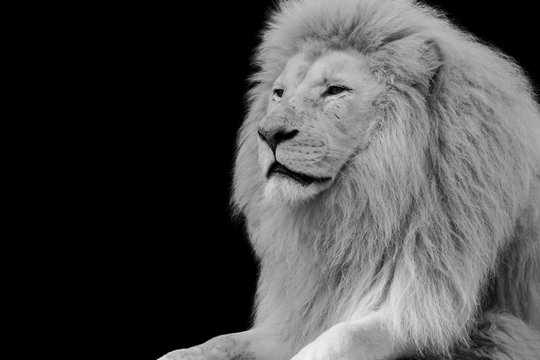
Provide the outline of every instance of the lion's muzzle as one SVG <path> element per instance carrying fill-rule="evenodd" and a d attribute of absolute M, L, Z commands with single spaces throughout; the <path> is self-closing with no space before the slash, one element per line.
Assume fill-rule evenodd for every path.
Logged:
<path fill-rule="evenodd" d="M 258 132 L 259 137 L 268 145 L 275 155 L 277 145 L 282 142 L 293 138 L 300 132 L 296 129 L 292 129 L 284 127 L 273 127 L 267 128 L 263 127 L 259 127 Z"/>
<path fill-rule="evenodd" d="M 267 176 L 271 166 L 276 162 L 292 172 L 302 174 L 316 178 L 327 177 L 328 173 L 321 166 L 327 151 L 326 138 L 318 134 L 313 134 L 309 126 L 306 126 L 306 121 L 301 120 L 297 114 L 292 115 L 291 111 L 281 111 L 279 115 L 272 114 L 265 117 L 258 126 L 259 146 L 259 160 L 263 171 Z"/>

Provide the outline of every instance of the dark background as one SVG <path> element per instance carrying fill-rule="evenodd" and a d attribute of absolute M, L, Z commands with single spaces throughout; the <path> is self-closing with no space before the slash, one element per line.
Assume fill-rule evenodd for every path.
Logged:
<path fill-rule="evenodd" d="M 100 94 L 102 103 L 113 105 L 106 115 L 107 120 L 99 125 L 99 135 L 92 147 L 99 153 L 95 166 L 101 170 L 96 174 L 89 173 L 87 181 L 93 185 L 85 190 L 89 200 L 98 208 L 85 218 L 88 251 L 96 255 L 83 278 L 82 284 L 91 286 L 81 294 L 91 300 L 92 305 L 75 311 L 74 316 L 83 312 L 90 322 L 104 307 L 108 315 L 100 321 L 109 342 L 118 344 L 120 338 L 125 339 L 124 345 L 140 359 L 154 359 L 169 351 L 198 344 L 216 335 L 244 330 L 249 327 L 252 303 L 256 283 L 257 269 L 241 220 L 232 221 L 229 204 L 236 133 L 246 112 L 244 95 L 249 87 L 246 79 L 253 70 L 250 64 L 259 33 L 273 1 L 238 1 L 199 2 L 195 5 L 158 6 L 134 5 L 115 11 L 112 18 L 117 24 L 103 45 L 109 49 L 95 59 L 106 66 L 111 77 Z M 531 5 L 505 2 L 499 5 L 492 1 L 432 1 L 426 2 L 446 11 L 456 23 L 515 58 L 538 85 L 540 70 L 537 49 L 538 36 L 537 16 Z"/>

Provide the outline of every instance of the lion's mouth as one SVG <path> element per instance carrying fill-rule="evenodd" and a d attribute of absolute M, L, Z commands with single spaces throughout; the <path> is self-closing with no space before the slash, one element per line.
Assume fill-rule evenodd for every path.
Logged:
<path fill-rule="evenodd" d="M 331 179 L 330 177 L 317 177 L 293 171 L 278 162 L 274 162 L 270 167 L 267 173 L 267 178 L 270 178 L 272 176 L 282 176 L 287 177 L 294 180 L 304 186 L 307 186 L 313 183 L 321 183 L 327 181 Z"/>

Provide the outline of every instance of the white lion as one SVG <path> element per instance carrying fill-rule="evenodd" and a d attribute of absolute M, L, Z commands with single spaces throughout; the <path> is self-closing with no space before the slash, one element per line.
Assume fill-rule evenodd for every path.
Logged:
<path fill-rule="evenodd" d="M 540 360 L 540 112 L 522 70 L 507 57 L 451 25 L 439 12 L 409 0 L 301 0 L 283 2 L 268 24 L 257 57 L 259 67 L 251 95 L 250 112 L 240 132 L 235 174 L 234 204 L 243 215 L 261 267 L 257 294 L 255 326 L 249 331 L 221 336 L 202 345 L 168 354 L 163 359 L 242 359 L 273 360 L 434 358 L 516 360 Z"/>

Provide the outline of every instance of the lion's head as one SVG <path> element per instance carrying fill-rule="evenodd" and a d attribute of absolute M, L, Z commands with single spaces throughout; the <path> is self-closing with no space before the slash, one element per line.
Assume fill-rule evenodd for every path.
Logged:
<path fill-rule="evenodd" d="M 396 163 L 386 167 L 398 169 L 407 162 L 419 160 L 405 154 L 416 154 L 425 150 L 411 148 L 427 146 L 425 139 L 430 124 L 422 124 L 428 117 L 427 99 L 435 89 L 435 78 L 443 61 L 441 50 L 437 42 L 421 34 L 408 36 L 393 35 L 381 40 L 379 46 L 368 54 L 347 43 L 329 43 L 307 38 L 286 61 L 282 62 L 278 72 L 269 81 L 264 73 L 265 81 L 254 89 L 255 98 L 251 115 L 244 124 L 242 145 L 257 147 L 245 154 L 252 159 L 245 162 L 253 165 L 252 158 L 257 154 L 258 176 L 250 172 L 251 190 L 256 184 L 261 192 L 261 201 L 276 204 L 304 205 L 335 185 L 337 180 L 345 180 L 357 184 L 361 181 L 356 167 L 364 161 L 367 170 L 375 161 L 373 157 L 393 156 L 393 152 L 397 151 Z M 414 143 L 407 142 L 407 135 L 422 138 Z M 410 169 L 418 168 L 419 164 L 411 164 Z M 377 144 L 371 149 L 370 144 L 374 139 Z M 411 133 L 421 129 L 417 135 Z M 243 169 L 237 168 L 238 175 Z M 239 162 L 244 154 L 239 154 Z M 237 176 L 238 181 L 244 180 Z"/>
<path fill-rule="evenodd" d="M 262 173 L 266 179 L 264 187 L 265 198 L 293 203 L 300 200 L 307 200 L 330 186 L 350 159 L 365 146 L 374 101 L 384 88 L 370 71 L 365 57 L 354 51 L 323 51 L 315 46 L 305 48 L 287 62 L 284 70 L 275 81 L 269 94 L 269 104 L 266 113 L 258 125 L 258 158 Z"/>

